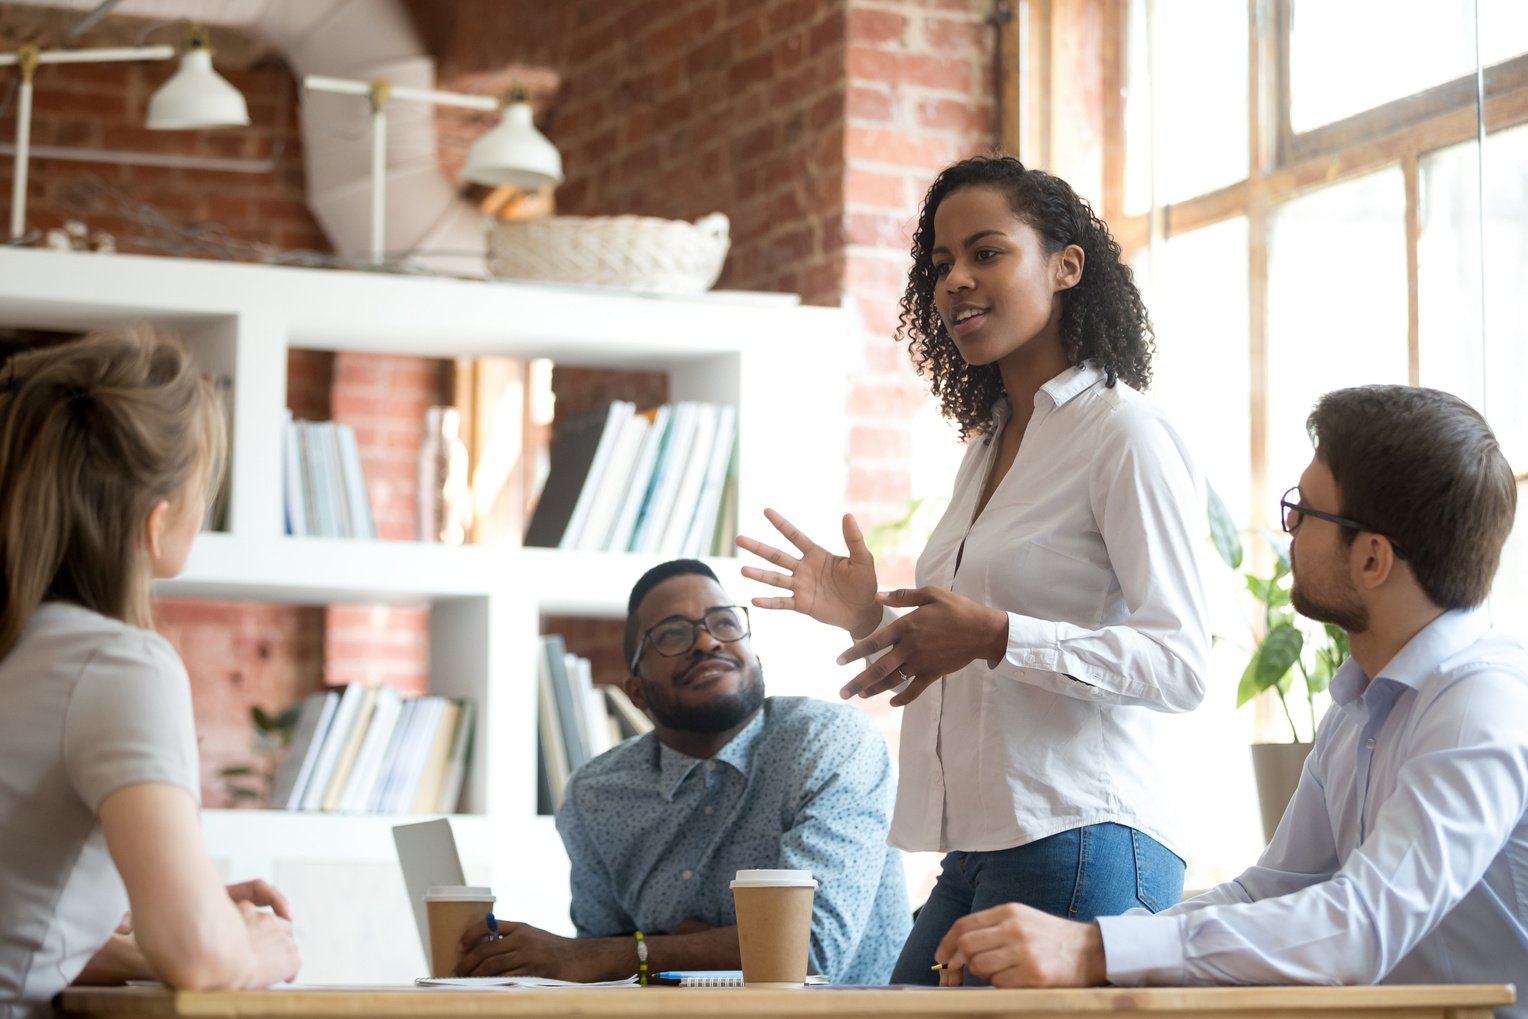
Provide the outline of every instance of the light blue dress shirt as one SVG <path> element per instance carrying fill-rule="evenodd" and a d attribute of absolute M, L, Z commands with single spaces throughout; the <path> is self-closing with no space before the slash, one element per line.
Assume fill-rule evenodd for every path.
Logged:
<path fill-rule="evenodd" d="M 1154 916 L 1128 915 L 1100 920 L 1110 980 L 1117 984 L 1217 984 L 1528 983 L 1528 651 L 1516 640 L 1493 633 L 1483 612 L 1447 612 L 1419 632 L 1371 681 L 1351 659 L 1332 680 L 1333 709 L 1327 713 L 1289 808 L 1260 863 L 1233 881 Z M 1528 1017 L 1523 999 L 1500 1016 Z"/>
<path fill-rule="evenodd" d="M 849 706 L 809 698 L 773 696 L 748 725 L 709 761 L 689 757 L 663 746 L 652 733 L 625 742 L 580 768 L 572 777 L 556 822 L 571 861 L 571 916 L 580 937 L 668 932 L 689 917 L 720 927 L 737 922 L 729 882 L 739 869 L 808 869 L 817 881 L 809 958 L 812 970 L 842 984 L 885 984 L 911 926 L 900 853 L 886 845 L 894 787 L 886 741 L 866 715 Z"/>

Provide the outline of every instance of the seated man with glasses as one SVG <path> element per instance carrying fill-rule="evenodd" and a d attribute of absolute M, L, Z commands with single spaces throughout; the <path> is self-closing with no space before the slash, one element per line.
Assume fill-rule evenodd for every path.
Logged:
<path fill-rule="evenodd" d="M 624 691 L 654 720 L 654 731 L 619 745 L 574 772 L 556 822 L 571 860 L 571 915 L 579 938 L 565 939 L 523 924 L 502 923 L 496 941 L 482 924 L 466 934 L 460 975 L 531 975 L 589 982 L 671 970 L 738 969 L 740 958 L 730 881 L 740 869 L 808 869 L 817 882 L 809 956 L 811 969 L 838 984 L 885 984 L 911 925 L 900 854 L 886 845 L 894 787 L 886 741 L 872 722 L 854 707 L 809 698 L 765 696 L 762 668 L 751 647 L 748 610 L 731 602 L 712 571 L 697 560 L 675 560 L 648 570 L 631 591 L 623 645 L 629 668 Z"/>
<path fill-rule="evenodd" d="M 1352 655 L 1330 682 L 1332 699 L 1289 807 L 1259 863 L 1230 882 L 1152 916 L 1136 911 L 1083 925 L 1010 904 L 968 916 L 954 926 L 935 954 L 955 975 L 965 966 L 997 985 L 1519 983 L 1528 972 L 1528 649 L 1492 629 L 1486 602 L 1516 510 L 1515 479 L 1487 422 L 1463 400 L 1435 390 L 1373 385 L 1328 393 L 1307 420 L 1316 455 L 1282 503 L 1284 529 L 1291 533 L 1292 604 L 1304 616 L 1348 631 Z M 1528 1002 L 1521 998 L 1498 1017 L 1528 1017 Z"/>

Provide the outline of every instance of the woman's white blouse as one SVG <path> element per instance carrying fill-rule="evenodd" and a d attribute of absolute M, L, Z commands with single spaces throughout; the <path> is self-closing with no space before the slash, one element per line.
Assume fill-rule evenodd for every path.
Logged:
<path fill-rule="evenodd" d="M 972 517 L 998 445 L 985 437 L 972 440 L 958 473 L 952 500 L 917 564 L 918 585 L 942 587 L 1010 614 L 1006 656 L 995 664 L 979 660 L 935 683 L 905 710 L 901 737 L 899 788 L 890 842 L 909 851 L 988 851 L 1014 847 L 1081 826 L 1109 821 L 1129 825 L 1172 847 L 1162 776 L 1154 763 L 1153 711 L 1189 711 L 1204 695 L 1209 643 L 1196 556 L 1207 526 L 1192 465 L 1181 440 L 1155 405 L 1123 383 L 1108 388 L 1102 370 L 1086 364 L 1067 370 L 1040 389 L 1015 460 L 979 517 Z M 1010 408 L 1000 399 L 990 437 L 999 433 Z"/>

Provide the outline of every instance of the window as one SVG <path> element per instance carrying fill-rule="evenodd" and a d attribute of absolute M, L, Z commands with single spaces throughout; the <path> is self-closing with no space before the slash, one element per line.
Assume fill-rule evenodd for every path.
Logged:
<path fill-rule="evenodd" d="M 1316 395 L 1335 387 L 1366 382 L 1418 382 L 1460 393 L 1487 413 L 1519 471 L 1528 466 L 1528 401 L 1518 401 L 1513 384 L 1528 372 L 1528 163 L 1528 4 L 1513 0 L 1125 0 L 1100 45 L 1104 79 L 1123 82 L 1118 98 L 1104 92 L 1101 122 L 1117 128 L 1105 141 L 1103 212 L 1131 261 L 1142 266 L 1159 335 L 1158 390 L 1207 393 L 1214 382 L 1244 386 L 1233 408 L 1221 406 L 1216 448 L 1199 450 L 1207 476 L 1237 474 L 1244 493 L 1217 482 L 1229 507 L 1253 527 L 1273 522 L 1271 503 L 1310 458 L 1303 422 Z M 1205 359 L 1202 334 L 1246 345 L 1225 375 L 1223 359 Z M 1232 443 L 1244 440 L 1245 472 L 1228 467 Z M 1233 267 L 1245 273 L 1242 284 L 1230 287 L 1223 276 Z M 1245 243 L 1236 259 L 1227 251 L 1232 231 Z"/>

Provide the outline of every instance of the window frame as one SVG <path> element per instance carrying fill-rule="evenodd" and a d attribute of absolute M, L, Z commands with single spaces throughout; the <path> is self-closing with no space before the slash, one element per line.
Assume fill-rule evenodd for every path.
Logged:
<path fill-rule="evenodd" d="M 1269 367 L 1267 298 L 1270 210 L 1311 190 L 1398 165 L 1404 179 L 1408 318 L 1408 380 L 1415 386 L 1419 375 L 1419 260 L 1421 161 L 1435 151 L 1528 123 L 1528 53 L 1454 80 L 1306 132 L 1290 130 L 1289 45 L 1293 0 L 1248 0 L 1248 172 L 1246 178 L 1221 188 L 1133 215 L 1125 213 L 1125 95 L 1129 0 L 1096 0 L 1080 7 L 1041 0 L 1020 0 L 1017 16 L 1000 28 L 1005 66 L 1001 146 L 1035 165 L 1049 168 L 1061 147 L 1050 135 L 1057 127 L 1047 115 L 1053 95 L 1072 86 L 1057 58 L 1053 38 L 1063 17 L 1097 30 L 1097 68 L 1101 106 L 1095 124 L 1102 134 L 1100 214 L 1109 225 L 1126 260 L 1150 245 L 1240 216 L 1248 220 L 1248 302 L 1251 499 L 1254 528 L 1273 524 L 1267 508 L 1279 480 L 1267 478 L 1268 420 L 1264 381 Z M 1477 121 L 1477 87 L 1484 99 Z M 1007 60 L 1020 56 L 1016 69 Z"/>

